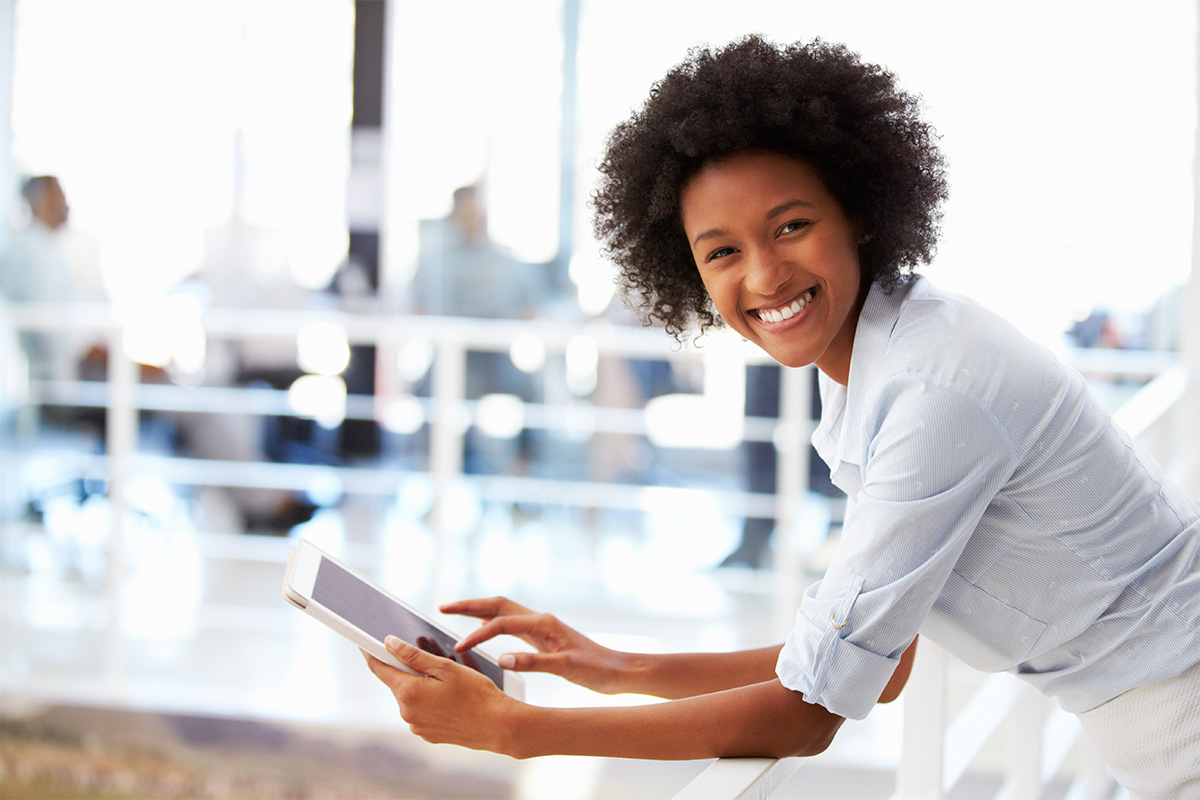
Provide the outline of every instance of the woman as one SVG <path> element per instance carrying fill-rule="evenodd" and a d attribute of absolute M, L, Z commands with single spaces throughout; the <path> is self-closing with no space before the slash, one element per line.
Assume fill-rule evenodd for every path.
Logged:
<path fill-rule="evenodd" d="M 812 441 L 850 501 L 838 550 L 824 578 L 808 590 L 784 645 L 730 654 L 636 655 L 605 649 L 556 620 L 501 598 L 450 603 L 442 610 L 485 620 L 459 647 L 465 650 L 502 633 L 520 636 L 538 651 L 502 657 L 506 669 L 548 671 L 599 691 L 651 693 L 674 701 L 632 708 L 546 709 L 517 703 L 471 672 L 397 642 L 396 655 L 428 678 L 413 677 L 371 659 L 371 668 L 394 692 L 405 720 L 422 737 L 515 755 L 576 754 L 655 758 L 805 755 L 823 751 L 845 718 L 863 718 L 877 702 L 895 698 L 907 677 L 919 631 L 980 670 L 1015 672 L 1075 714 L 1120 781 L 1141 797 L 1182 797 L 1200 792 L 1200 511 L 1117 429 L 1078 375 L 977 304 L 941 292 L 912 271 L 932 255 L 946 183 L 933 132 L 889 73 L 825 42 L 779 48 L 754 36 L 718 51 L 698 51 L 657 84 L 644 109 L 616 130 L 601 168 L 605 179 L 596 199 L 598 233 L 649 313 L 676 335 L 725 323 L 787 367 L 815 364 L 821 373 L 822 418 Z"/>

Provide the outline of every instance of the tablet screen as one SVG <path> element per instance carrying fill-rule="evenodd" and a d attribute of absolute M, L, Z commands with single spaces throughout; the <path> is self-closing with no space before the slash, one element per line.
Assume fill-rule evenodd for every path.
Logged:
<path fill-rule="evenodd" d="M 321 558 L 312 592 L 313 599 L 380 642 L 388 635 L 392 634 L 433 654 L 446 657 L 480 671 L 503 689 L 502 669 L 482 656 L 476 656 L 473 650 L 460 654 L 454 652 L 455 639 L 391 600 L 372 586 L 328 559 Z"/>

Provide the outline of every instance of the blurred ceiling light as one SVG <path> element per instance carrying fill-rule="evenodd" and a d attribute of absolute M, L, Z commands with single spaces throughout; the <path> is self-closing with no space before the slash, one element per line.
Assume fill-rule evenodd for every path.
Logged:
<path fill-rule="evenodd" d="M 401 434 L 415 434 L 426 422 L 426 414 L 423 406 L 417 398 L 411 395 L 404 395 L 391 399 L 384 407 L 379 422 L 386 430 Z"/>
<path fill-rule="evenodd" d="M 288 404 L 296 416 L 314 419 L 318 424 L 327 429 L 334 429 L 345 420 L 347 386 L 340 377 L 323 375 L 304 375 L 295 380 L 288 390 Z"/>
<path fill-rule="evenodd" d="M 744 426 L 742 416 L 731 406 L 713 401 L 702 395 L 692 394 L 668 394 L 653 398 L 646 403 L 645 414 L 648 438 L 655 446 L 682 448 L 707 449 L 731 449 L 740 443 Z"/>
<path fill-rule="evenodd" d="M 138 303 L 128 315 L 121 348 L 126 356 L 137 363 L 165 369 L 169 364 L 185 375 L 197 374 L 203 368 L 206 355 L 206 338 L 201 320 L 203 308 L 200 300 L 191 294 L 180 294 Z"/>
<path fill-rule="evenodd" d="M 509 439 L 516 437 L 525 428 L 525 405 L 521 398 L 514 394 L 487 394 L 479 399 L 476 408 L 476 424 L 483 433 L 496 438 Z"/>
<path fill-rule="evenodd" d="M 566 366 L 566 380 L 568 388 L 574 395 L 581 397 L 591 394 L 596 389 L 599 352 L 598 345 L 592 337 L 585 334 L 581 334 L 572 338 L 568 343 L 565 354 Z"/>
<path fill-rule="evenodd" d="M 349 365 L 350 351 L 347 335 L 340 325 L 330 322 L 312 322 L 304 325 L 297 334 L 297 362 L 300 368 L 306 372 L 318 375 L 332 376 L 340 374 Z"/>
<path fill-rule="evenodd" d="M 569 276 L 577 288 L 577 301 L 581 310 L 588 315 L 597 316 L 603 314 L 610 304 L 614 296 L 616 288 L 613 272 L 613 267 L 596 252 L 590 249 L 581 251 L 572 258 L 569 265 Z"/>
<path fill-rule="evenodd" d="M 172 344 L 171 375 L 176 382 L 185 385 L 198 385 L 202 381 L 207 354 L 206 334 L 200 320 L 183 322 L 175 332 L 175 337 Z"/>
<path fill-rule="evenodd" d="M 330 223 L 332 216 L 319 209 L 309 214 L 301 215 L 290 223 L 286 228 L 289 273 L 298 286 L 315 291 L 322 290 L 329 286 L 338 270 L 347 258 L 348 248 L 348 235 L 344 226 Z"/>
<path fill-rule="evenodd" d="M 541 337 L 532 332 L 524 332 L 514 337 L 509 351 L 510 359 L 517 368 L 526 373 L 533 373 L 539 371 L 544 366 L 546 358 L 546 347 Z"/>
<path fill-rule="evenodd" d="M 309 480 L 305 489 L 305 493 L 311 502 L 322 507 L 330 507 L 336 505 L 344 495 L 344 484 L 334 469 L 326 469 L 317 473 Z"/>
<path fill-rule="evenodd" d="M 434 359 L 435 354 L 433 345 L 429 341 L 422 339 L 415 339 L 405 342 L 397 351 L 397 366 L 402 377 L 410 383 L 418 381 L 426 375 Z"/>

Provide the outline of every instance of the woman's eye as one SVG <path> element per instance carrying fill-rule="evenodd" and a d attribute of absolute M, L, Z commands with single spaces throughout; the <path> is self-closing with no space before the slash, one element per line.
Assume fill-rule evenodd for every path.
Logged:
<path fill-rule="evenodd" d="M 809 226 L 811 223 L 806 220 L 794 220 L 784 224 L 780 230 L 781 234 L 791 233 Z"/>
<path fill-rule="evenodd" d="M 725 247 L 712 251 L 706 258 L 706 262 L 710 262 L 718 258 L 722 258 L 732 254 L 737 251 L 731 247 Z"/>

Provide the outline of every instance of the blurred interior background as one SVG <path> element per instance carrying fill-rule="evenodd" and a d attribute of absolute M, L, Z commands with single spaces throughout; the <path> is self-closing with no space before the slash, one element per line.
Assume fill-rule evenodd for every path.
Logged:
<path fill-rule="evenodd" d="M 733 649 L 783 640 L 800 590 L 819 575 L 844 506 L 806 442 L 817 409 L 811 369 L 780 371 L 735 337 L 719 333 L 679 345 L 624 307 L 591 231 L 588 203 L 607 134 L 692 47 L 761 32 L 778 41 L 826 38 L 887 66 L 922 99 L 949 158 L 952 192 L 932 279 L 989 305 L 1079 368 L 1174 477 L 1200 497 L 1200 404 L 1187 379 L 1200 371 L 1200 296 L 1195 275 L 1197 7 L 1186 0 L 1130 4 L 1070 0 L 994 2 L 724 3 L 629 0 L 0 0 L 0 406 L 0 784 L 54 796 L 669 797 L 705 766 L 559 758 L 523 763 L 418 742 L 352 647 L 284 604 L 278 593 L 290 544 L 308 537 L 426 610 L 457 597 L 504 593 L 626 650 Z M 846 729 L 832 750 L 781 789 L 778 797 L 890 797 L 901 739 L 898 704 Z M 603 698 L 533 675 L 528 699 L 545 705 L 644 702 L 643 698 Z M 1000 753 L 984 751 L 958 796 L 994 793 Z"/>

